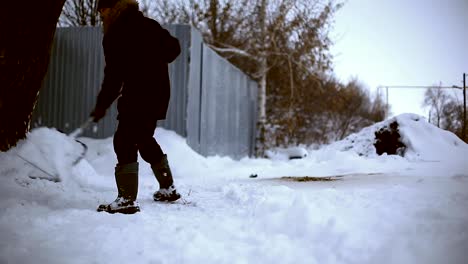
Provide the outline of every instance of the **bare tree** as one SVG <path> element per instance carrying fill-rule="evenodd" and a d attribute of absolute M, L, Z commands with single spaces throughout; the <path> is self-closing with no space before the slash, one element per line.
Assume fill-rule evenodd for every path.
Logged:
<path fill-rule="evenodd" d="M 325 122 L 328 124 L 328 128 L 329 140 L 333 141 L 340 140 L 344 138 L 351 133 L 357 132 L 364 127 L 368 126 L 376 121 L 380 121 L 383 119 L 372 120 L 371 117 L 375 114 L 371 111 L 377 111 L 383 114 L 383 109 L 375 108 L 380 106 L 376 104 L 370 98 L 368 91 L 360 81 L 356 77 L 345 85 L 340 84 L 339 82 L 335 81 L 336 86 L 333 98 L 329 98 L 330 101 L 326 101 L 327 106 L 324 112 L 327 118 Z"/>
<path fill-rule="evenodd" d="M 461 102 L 457 102 L 454 98 L 449 98 L 442 108 L 441 127 L 446 130 L 450 131 L 454 133 L 462 139 L 463 119 L 463 105 Z"/>
<path fill-rule="evenodd" d="M 58 20 L 65 0 L 27 0 L 25 1 L 12 1 L 0 9 L 0 118 L 0 151 L 6 151 L 17 144 L 18 140 L 25 138 L 30 126 L 31 116 L 35 106 L 38 94 L 48 67 L 52 42 Z"/>
<path fill-rule="evenodd" d="M 97 7 L 98 0 L 66 0 L 59 22 L 59 26 L 94 26 L 99 25 L 100 19 Z"/>
<path fill-rule="evenodd" d="M 431 112 L 435 114 L 431 118 L 430 122 L 434 123 L 437 127 L 441 127 L 441 121 L 443 110 L 444 105 L 446 104 L 449 98 L 449 96 L 445 93 L 441 87 L 441 85 L 437 86 L 429 87 L 426 91 L 424 97 L 423 106 L 429 107 Z"/>
<path fill-rule="evenodd" d="M 71 26 L 69 27 L 78 26 L 99 26 L 101 21 L 97 7 L 98 0 L 66 0 L 59 22 L 60 26 L 64 27 Z M 140 10 L 143 14 L 147 16 L 151 16 L 154 9 L 154 0 L 138 0 Z"/>
<path fill-rule="evenodd" d="M 283 114 L 287 112 L 294 117 L 302 112 L 302 108 L 298 104 L 302 103 L 299 96 L 311 93 L 303 91 L 313 86 L 309 82 L 315 82 L 315 87 L 319 84 L 324 72 L 330 68 L 331 62 L 330 57 L 326 53 L 330 43 L 327 36 L 327 26 L 330 21 L 331 16 L 340 6 L 329 0 L 316 0 L 312 1 L 298 0 L 240 0 L 233 5 L 232 1 L 222 0 L 208 0 L 200 1 L 190 0 L 188 5 L 184 5 L 180 1 L 170 4 L 164 2 L 158 5 L 159 9 L 155 14 L 163 14 L 170 18 L 161 20 L 172 22 L 178 17 L 182 18 L 179 22 L 190 23 L 201 31 L 205 41 L 217 52 L 249 75 L 259 83 L 258 101 L 258 114 L 257 155 L 261 155 L 265 148 L 263 143 L 273 141 L 268 135 L 274 135 L 274 133 L 265 134 L 270 127 L 279 125 L 287 127 L 289 132 L 288 138 L 292 139 L 300 121 Z M 285 123 L 270 124 L 266 123 L 279 118 Z M 279 98 L 280 93 L 284 100 L 272 100 L 268 98 Z M 281 103 L 281 107 L 276 106 Z"/>
<path fill-rule="evenodd" d="M 331 56 L 328 51 L 332 43 L 328 37 L 331 17 L 342 5 L 333 1 L 319 0 L 310 1 L 302 0 L 240 0 L 235 5 L 229 0 L 210 0 L 200 1 L 190 0 L 189 9 L 183 2 L 175 0 L 175 4 L 161 3 L 157 13 L 167 17 L 165 21 L 174 22 L 190 23 L 201 31 L 206 42 L 217 52 L 255 79 L 259 84 L 258 136 L 257 141 L 257 155 L 261 155 L 262 147 L 266 147 L 304 143 L 327 143 L 331 140 L 341 139 L 349 134 L 375 122 L 383 120 L 386 107 L 380 94 L 371 99 L 365 87 L 356 80 L 344 85 L 335 80 L 329 80 L 328 75 L 332 72 Z"/>
<path fill-rule="evenodd" d="M 146 16 L 152 16 L 153 4 L 154 0 L 138 0 L 138 3 L 140 11 Z"/>
<path fill-rule="evenodd" d="M 371 103 L 372 104 L 368 117 L 368 119 L 374 122 L 379 122 L 385 119 L 386 113 L 389 112 L 388 106 L 386 104 L 383 98 L 383 95 L 382 95 L 379 90 L 374 96 Z"/>

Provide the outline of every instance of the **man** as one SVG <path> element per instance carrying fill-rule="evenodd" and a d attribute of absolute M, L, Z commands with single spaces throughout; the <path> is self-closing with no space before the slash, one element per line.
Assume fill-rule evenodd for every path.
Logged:
<path fill-rule="evenodd" d="M 112 213 L 123 213 L 130 214 L 138 212 L 140 208 L 136 200 L 138 189 L 138 151 L 144 160 L 150 164 L 161 189 L 153 194 L 154 201 L 174 201 L 180 198 L 180 194 L 176 191 L 167 158 L 153 136 L 158 120 L 165 119 L 170 96 L 170 84 L 168 72 L 168 64 L 173 61 L 180 53 L 180 46 L 178 40 L 170 35 L 168 31 L 162 28 L 159 23 L 144 16 L 140 11 L 136 0 L 99 0 L 98 5 L 98 10 L 102 18 L 104 31 L 103 46 L 106 63 L 103 83 L 95 107 L 90 115 L 95 123 L 105 116 L 106 111 L 115 99 L 119 97 L 117 106 L 119 123 L 113 141 L 118 163 L 115 168 L 115 177 L 118 193 L 116 200 L 109 204 L 100 205 L 97 210 Z"/>

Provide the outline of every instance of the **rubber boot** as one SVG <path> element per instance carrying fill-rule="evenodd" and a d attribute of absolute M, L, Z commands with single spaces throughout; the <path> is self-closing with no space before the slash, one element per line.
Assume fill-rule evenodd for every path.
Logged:
<path fill-rule="evenodd" d="M 177 191 L 173 183 L 172 173 L 168 164 L 167 155 L 164 154 L 160 162 L 155 164 L 152 164 L 151 167 L 160 187 L 160 189 L 153 194 L 153 199 L 156 201 L 165 201 L 169 202 L 178 200 L 181 196 Z"/>
<path fill-rule="evenodd" d="M 117 186 L 118 191 L 118 195 L 114 202 L 107 204 L 103 204 L 98 207 L 97 211 L 101 212 L 102 211 L 107 212 L 112 214 L 114 213 L 133 214 L 140 211 L 138 203 L 136 200 L 138 191 L 138 162 L 127 164 L 117 164 L 115 168 L 115 178 Z"/>

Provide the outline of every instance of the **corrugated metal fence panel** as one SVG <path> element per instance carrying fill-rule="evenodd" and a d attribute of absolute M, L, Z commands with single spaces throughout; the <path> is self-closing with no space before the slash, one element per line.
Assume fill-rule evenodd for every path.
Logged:
<path fill-rule="evenodd" d="M 202 64 L 203 52 L 202 35 L 192 27 L 191 32 L 190 61 L 189 66 L 190 71 L 189 80 L 187 88 L 188 92 L 187 115 L 187 129 L 189 132 L 187 136 L 187 143 L 196 151 L 203 154 L 201 147 L 201 106 L 204 102 L 202 100 L 202 80 L 201 76 L 203 63 Z"/>
<path fill-rule="evenodd" d="M 205 155 L 226 155 L 237 158 L 251 155 L 252 144 L 251 140 L 252 136 L 251 133 L 256 130 L 251 121 L 254 114 L 251 111 L 250 102 L 256 101 L 256 93 L 252 93 L 251 89 L 256 89 L 256 85 L 242 72 L 212 50 L 205 46 L 202 49 L 201 93 L 200 148 L 201 153 Z"/>
<path fill-rule="evenodd" d="M 200 33 L 188 25 L 171 25 L 166 27 L 171 33 L 179 39 L 182 49 L 181 55 L 170 65 L 171 91 L 171 98 L 166 120 L 159 124 L 187 138 L 188 144 L 195 150 L 203 155 L 227 155 L 233 157 L 252 155 L 255 137 L 257 85 L 238 69 L 204 45 Z M 81 28 L 60 28 L 56 31 L 50 64 L 33 117 L 33 127 L 42 126 L 54 127 L 68 134 L 81 125 L 87 118 L 94 105 L 103 79 L 104 61 L 102 47 L 102 30 L 97 27 L 83 27 Z M 85 130 L 84 136 L 96 138 L 111 137 L 115 131 L 117 110 L 115 102 L 105 117 L 96 127 Z"/>
<path fill-rule="evenodd" d="M 90 112 L 93 108 L 103 77 L 103 70 L 105 64 L 101 45 L 102 39 L 102 33 L 99 28 L 89 27 L 81 27 L 79 28 L 58 28 L 56 32 L 48 70 L 38 100 L 38 104 L 33 114 L 33 127 L 42 126 L 53 127 L 68 134 L 81 125 L 88 117 Z M 116 110 L 115 105 L 108 110 L 108 115 L 101 121 L 97 127 L 86 129 L 84 136 L 100 138 L 111 136 L 116 125 Z"/>
<path fill-rule="evenodd" d="M 42 126 L 54 127 L 68 134 L 81 125 L 88 117 L 90 112 L 93 108 L 102 83 L 105 63 L 102 47 L 102 31 L 100 27 L 81 27 L 77 28 L 57 28 L 48 71 L 39 97 L 38 104 L 33 115 L 33 127 Z M 186 89 L 188 77 L 188 66 L 190 38 L 190 26 L 182 25 L 172 25 L 166 27 L 172 34 L 178 38 L 182 47 L 182 54 L 170 65 L 171 91 L 171 99 L 168 111 L 167 120 L 160 122 L 159 125 L 175 131 L 181 135 L 186 137 L 186 107 L 187 93 Z M 113 136 L 117 123 L 116 119 L 117 113 L 115 101 L 107 114 L 98 124 L 86 130 L 83 136 L 98 138 L 103 138 Z"/>
<path fill-rule="evenodd" d="M 178 39 L 181 46 L 181 53 L 177 59 L 172 63 L 170 65 L 169 69 L 171 84 L 171 97 L 166 120 L 160 122 L 158 125 L 174 131 L 183 137 L 187 137 L 187 104 L 188 90 L 187 90 L 189 75 L 190 45 L 191 31 L 191 27 L 187 25 L 168 25 L 164 27 L 169 30 L 170 33 Z"/>

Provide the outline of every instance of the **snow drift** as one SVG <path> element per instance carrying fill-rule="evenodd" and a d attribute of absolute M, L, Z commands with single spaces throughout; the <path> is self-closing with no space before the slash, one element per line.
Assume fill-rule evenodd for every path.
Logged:
<path fill-rule="evenodd" d="M 403 115 L 368 128 L 343 140 L 317 150 L 309 149 L 308 155 L 300 159 L 259 159 L 245 158 L 238 161 L 225 157 L 202 157 L 189 148 L 184 139 L 173 132 L 158 128 L 155 135 L 169 159 L 177 186 L 187 203 L 163 204 L 152 202 L 152 194 L 158 186 L 149 166 L 140 160 L 139 200 L 142 212 L 134 215 L 112 215 L 95 212 L 98 204 L 112 201 L 116 195 L 113 171 L 116 161 L 113 151 L 112 138 L 101 140 L 79 138 L 89 146 L 85 158 L 73 167 L 73 162 L 83 149 L 81 145 L 69 137 L 53 129 L 44 128 L 36 129 L 18 147 L 0 155 L 0 263 L 222 263 L 444 263 L 465 264 L 468 239 L 468 164 L 464 159 L 468 154 L 467 145 L 455 138 L 453 134 L 438 129 L 414 115 Z M 395 120 L 398 121 L 402 140 L 408 148 L 404 157 L 393 155 L 377 155 L 373 146 L 376 131 Z M 343 175 L 340 181 L 328 182 L 299 182 L 281 180 L 282 176 L 326 176 Z M 248 178 L 253 173 L 258 174 L 258 178 Z M 18 154 L 32 162 L 25 162 Z"/>
<path fill-rule="evenodd" d="M 369 157 L 376 157 L 377 153 L 374 145 L 376 141 L 376 137 L 375 133 L 389 128 L 391 124 L 396 122 L 398 125 L 398 132 L 400 136 L 400 141 L 407 147 L 402 151 L 402 155 L 409 160 L 442 160 L 446 159 L 457 158 L 467 151 L 468 145 L 451 132 L 441 129 L 427 122 L 424 117 L 413 114 L 403 114 L 366 128 L 359 132 L 346 137 L 344 140 L 331 144 L 332 149 L 338 149 L 342 151 L 352 151 L 362 156 Z M 447 153 L 452 153 L 448 157 Z"/>

